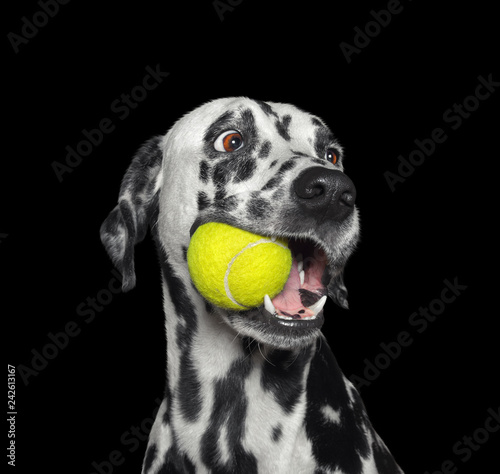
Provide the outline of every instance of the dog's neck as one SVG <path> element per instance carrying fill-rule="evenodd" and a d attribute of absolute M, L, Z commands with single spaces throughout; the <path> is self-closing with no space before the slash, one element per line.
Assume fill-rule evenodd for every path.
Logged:
<path fill-rule="evenodd" d="M 283 474 L 291 472 L 315 472 L 321 462 L 340 467 L 343 472 L 379 472 L 378 467 L 387 466 L 383 472 L 400 472 L 387 449 L 372 428 L 361 400 L 354 387 L 343 375 L 323 336 L 306 348 L 299 350 L 278 350 L 263 346 L 234 332 L 218 311 L 206 303 L 194 288 L 182 258 L 169 261 L 163 249 L 159 254 L 162 269 L 167 339 L 167 379 L 165 396 L 152 428 L 144 464 L 144 472 L 164 468 L 169 472 L 261 472 Z M 318 439 L 333 440 L 327 444 L 317 443 Z"/>
<path fill-rule="evenodd" d="M 209 465 L 217 462 L 213 456 L 239 463 L 234 472 L 245 472 L 254 457 L 247 452 L 249 446 L 272 465 L 288 456 L 288 462 L 296 456 L 301 457 L 301 441 L 305 440 L 304 421 L 306 409 L 306 384 L 315 344 L 304 349 L 290 350 L 277 350 L 261 345 L 250 339 L 241 337 L 223 321 L 217 310 L 207 305 L 188 280 L 179 276 L 174 266 L 164 259 L 162 263 L 167 342 L 167 379 L 166 394 L 167 402 L 163 419 L 169 421 L 173 437 L 190 459 Z M 288 452 L 282 452 L 277 458 L 271 442 L 283 437 L 289 441 Z"/>

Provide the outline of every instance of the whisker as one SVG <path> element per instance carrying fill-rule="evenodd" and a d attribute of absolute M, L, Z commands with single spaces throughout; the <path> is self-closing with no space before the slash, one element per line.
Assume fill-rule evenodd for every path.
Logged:
<path fill-rule="evenodd" d="M 286 366 L 286 369 L 289 369 L 298 358 L 300 354 L 301 350 L 299 350 L 296 355 L 294 359 L 290 362 L 290 364 Z"/>
<path fill-rule="evenodd" d="M 271 365 L 274 366 L 276 365 L 271 362 L 271 361 L 266 358 L 261 349 L 260 344 L 261 343 L 257 343 L 258 347 L 260 353 L 264 359 L 265 360 Z"/>

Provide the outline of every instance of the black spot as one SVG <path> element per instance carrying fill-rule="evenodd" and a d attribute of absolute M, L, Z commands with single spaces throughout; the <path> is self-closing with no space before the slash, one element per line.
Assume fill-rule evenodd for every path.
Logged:
<path fill-rule="evenodd" d="M 280 424 L 273 428 L 272 435 L 272 439 L 274 442 L 278 442 L 280 439 L 282 435 L 282 428 L 281 424 Z"/>
<path fill-rule="evenodd" d="M 243 134 L 245 141 L 245 146 L 241 149 L 242 153 L 248 154 L 254 151 L 258 143 L 258 130 L 256 124 L 254 115 L 250 109 L 247 109 L 242 112 L 241 117 L 241 130 Z"/>
<path fill-rule="evenodd" d="M 296 156 L 299 157 L 306 157 L 309 156 L 305 153 L 299 151 L 293 150 L 290 151 Z"/>
<path fill-rule="evenodd" d="M 212 312 L 214 308 L 212 304 L 210 303 L 211 302 L 205 301 L 205 309 L 208 314 L 212 313 Z"/>
<path fill-rule="evenodd" d="M 334 141 L 334 137 L 330 130 L 326 126 L 321 126 L 316 129 L 315 133 L 314 148 L 318 158 L 323 158 L 326 150 L 329 145 Z"/>
<path fill-rule="evenodd" d="M 313 454 L 318 464 L 325 468 L 333 471 L 337 469 L 352 474 L 362 474 L 362 460 L 367 458 L 370 453 L 370 448 L 365 431 L 372 429 L 361 401 L 356 391 L 351 394 L 356 397 L 352 404 L 340 369 L 326 340 L 323 336 L 321 343 L 317 342 L 317 350 L 311 362 L 307 386 L 306 432 L 312 446 Z M 325 405 L 329 405 L 336 411 L 340 411 L 340 423 L 334 423 L 326 420 L 320 409 Z"/>
<path fill-rule="evenodd" d="M 317 158 L 312 158 L 314 159 L 310 160 L 316 164 L 324 166 L 326 164 L 326 160 Z"/>
<path fill-rule="evenodd" d="M 215 141 L 219 134 L 226 130 L 226 129 L 230 128 L 235 115 L 233 111 L 226 111 L 215 120 L 208 128 L 205 133 L 204 138 L 205 142 L 211 145 Z"/>
<path fill-rule="evenodd" d="M 297 164 L 297 162 L 292 160 L 288 160 L 290 161 L 287 161 L 281 165 L 278 171 L 278 173 L 284 173 L 294 168 Z"/>
<path fill-rule="evenodd" d="M 214 199 L 215 199 L 215 203 L 217 204 L 221 201 L 223 201 L 226 197 L 226 192 L 225 188 L 221 188 L 216 191 Z"/>
<path fill-rule="evenodd" d="M 316 117 L 312 117 L 312 119 L 311 120 L 313 125 L 317 127 L 322 127 L 325 125 Z"/>
<path fill-rule="evenodd" d="M 271 152 L 272 146 L 271 142 L 268 140 L 266 140 L 262 145 L 259 152 L 259 158 L 267 158 Z"/>
<path fill-rule="evenodd" d="M 182 250 L 184 261 L 187 261 L 187 252 L 188 248 L 186 246 L 182 246 Z"/>
<path fill-rule="evenodd" d="M 201 211 L 205 209 L 210 205 L 210 201 L 206 193 L 202 191 L 198 192 L 198 197 L 197 201 L 198 205 L 198 210 Z"/>
<path fill-rule="evenodd" d="M 244 159 L 238 160 L 238 164 L 237 169 L 235 175 L 233 179 L 234 182 L 242 182 L 250 179 L 253 175 L 257 167 L 255 159 L 251 157 L 247 157 Z"/>
<path fill-rule="evenodd" d="M 287 141 L 290 141 L 291 138 L 289 134 L 289 128 L 291 121 L 292 117 L 289 115 L 284 115 L 281 119 L 277 119 L 275 122 L 276 127 L 279 134 L 279 135 Z"/>
<path fill-rule="evenodd" d="M 214 203 L 219 212 L 220 211 L 230 212 L 235 210 L 237 207 L 239 202 L 237 197 L 235 196 L 229 196 L 229 197 L 218 200 Z"/>
<path fill-rule="evenodd" d="M 265 113 L 265 114 L 269 116 L 272 115 L 278 118 L 278 115 L 272 108 L 269 104 L 263 101 L 257 100 L 254 101 L 261 107 L 261 108 Z"/>
<path fill-rule="evenodd" d="M 147 449 L 144 461 L 144 473 L 147 474 L 152 465 L 152 464 L 156 458 L 157 452 L 157 448 L 155 444 L 151 444 Z"/>
<path fill-rule="evenodd" d="M 176 473 L 191 474 L 195 474 L 196 472 L 195 466 L 192 463 L 186 454 L 180 453 L 174 441 L 174 445 L 166 452 L 165 457 L 165 461 L 161 468 L 157 474 L 171 474 Z"/>
<path fill-rule="evenodd" d="M 298 400 L 304 389 L 303 382 L 303 372 L 310 358 L 311 350 L 308 348 L 301 351 L 298 356 L 295 352 L 283 350 L 276 350 L 271 353 L 267 357 L 270 362 L 263 365 L 261 377 L 261 384 L 264 389 L 273 393 L 275 399 L 286 413 L 291 413 L 294 409 Z"/>
<path fill-rule="evenodd" d="M 234 473 L 257 474 L 257 462 L 254 455 L 246 451 L 242 444 L 248 402 L 245 392 L 245 380 L 251 372 L 251 358 L 241 358 L 232 364 L 225 377 L 218 380 L 213 384 L 213 399 L 209 425 L 202 438 L 200 446 L 202 459 L 211 472 L 229 474 Z M 229 460 L 224 466 L 219 463 L 219 451 L 218 442 L 222 426 L 226 426 Z"/>
<path fill-rule="evenodd" d="M 255 350 L 257 350 L 258 344 L 255 340 L 249 337 L 242 337 L 242 346 L 245 356 L 247 356 L 251 355 L 254 351 Z"/>
<path fill-rule="evenodd" d="M 316 302 L 320 299 L 320 295 L 314 292 L 312 292 L 306 289 L 305 289 L 300 288 L 299 291 L 300 298 L 303 305 L 303 306 L 308 307 L 315 303 Z"/>
<path fill-rule="evenodd" d="M 262 188 L 263 191 L 268 190 L 275 188 L 280 184 L 284 177 L 283 175 L 276 175 L 268 181 Z"/>
<path fill-rule="evenodd" d="M 197 332 L 198 325 L 196 312 L 183 281 L 176 275 L 161 244 L 157 241 L 157 247 L 163 276 L 167 284 L 170 297 L 176 311 L 176 315 L 184 320 L 184 324 L 178 324 L 176 330 L 176 342 L 181 352 L 179 383 L 179 393 L 183 395 L 179 397 L 179 402 L 181 413 L 186 420 L 193 422 L 197 420 L 200 412 L 202 403 L 200 390 L 201 386 L 196 368 L 193 363 L 191 356 L 192 345 L 192 341 Z M 171 397 L 168 402 L 171 403 Z"/>
<path fill-rule="evenodd" d="M 275 160 L 271 162 L 270 167 L 271 168 L 272 168 L 277 164 L 278 160 Z"/>
<path fill-rule="evenodd" d="M 284 178 L 284 174 L 288 171 L 292 169 L 296 166 L 296 161 L 290 160 L 282 164 L 277 172 L 277 174 L 266 183 L 262 189 L 263 190 L 267 190 L 275 188 L 282 182 Z"/>
<path fill-rule="evenodd" d="M 258 219 L 265 217 L 269 212 L 270 203 L 265 199 L 258 197 L 252 197 L 247 204 L 247 213 L 249 218 L 253 218 Z"/>
<path fill-rule="evenodd" d="M 213 170 L 213 182 L 215 186 L 216 190 L 215 197 L 215 202 L 225 198 L 226 194 L 225 186 L 230 180 L 231 176 L 227 168 L 231 160 L 224 160 L 216 165 Z"/>
<path fill-rule="evenodd" d="M 214 167 L 213 172 L 212 179 L 215 186 L 219 188 L 225 186 L 229 181 L 231 177 L 229 171 L 228 173 L 230 167 L 233 160 L 227 159 L 220 162 Z"/>
<path fill-rule="evenodd" d="M 202 161 L 200 162 L 199 171 L 199 177 L 200 181 L 204 183 L 208 183 L 209 177 L 209 166 L 207 162 L 206 161 Z"/>

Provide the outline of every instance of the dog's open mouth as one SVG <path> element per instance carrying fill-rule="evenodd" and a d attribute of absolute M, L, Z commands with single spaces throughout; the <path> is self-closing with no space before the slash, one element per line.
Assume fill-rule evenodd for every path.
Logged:
<path fill-rule="evenodd" d="M 325 252 L 318 246 L 308 240 L 289 239 L 289 247 L 292 252 L 293 262 L 289 277 L 282 291 L 272 299 L 267 294 L 264 301 L 264 307 L 270 314 L 283 321 L 314 320 L 320 315 L 327 298 L 327 290 L 322 281 L 327 265 L 327 258 Z"/>

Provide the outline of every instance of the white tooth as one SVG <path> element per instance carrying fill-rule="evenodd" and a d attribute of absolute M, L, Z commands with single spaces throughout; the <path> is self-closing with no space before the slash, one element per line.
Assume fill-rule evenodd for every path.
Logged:
<path fill-rule="evenodd" d="M 299 273 L 300 283 L 302 287 L 304 284 L 305 274 L 303 270 L 300 270 Z"/>
<path fill-rule="evenodd" d="M 325 304 L 327 297 L 325 294 L 324 296 L 320 298 L 317 302 L 307 308 L 314 312 L 315 317 L 321 310 L 322 310 Z"/>
<path fill-rule="evenodd" d="M 285 315 L 276 314 L 276 317 L 280 319 L 289 320 L 293 319 L 292 317 L 284 316 Z"/>
<path fill-rule="evenodd" d="M 275 242 L 277 238 L 276 236 L 272 236 L 271 239 L 272 242 Z"/>
<path fill-rule="evenodd" d="M 299 274 L 303 269 L 303 258 L 302 254 L 298 253 L 296 257 L 298 270 Z"/>
<path fill-rule="evenodd" d="M 266 294 L 264 298 L 264 305 L 266 310 L 272 315 L 274 315 L 276 312 L 275 308 L 269 296 Z"/>

